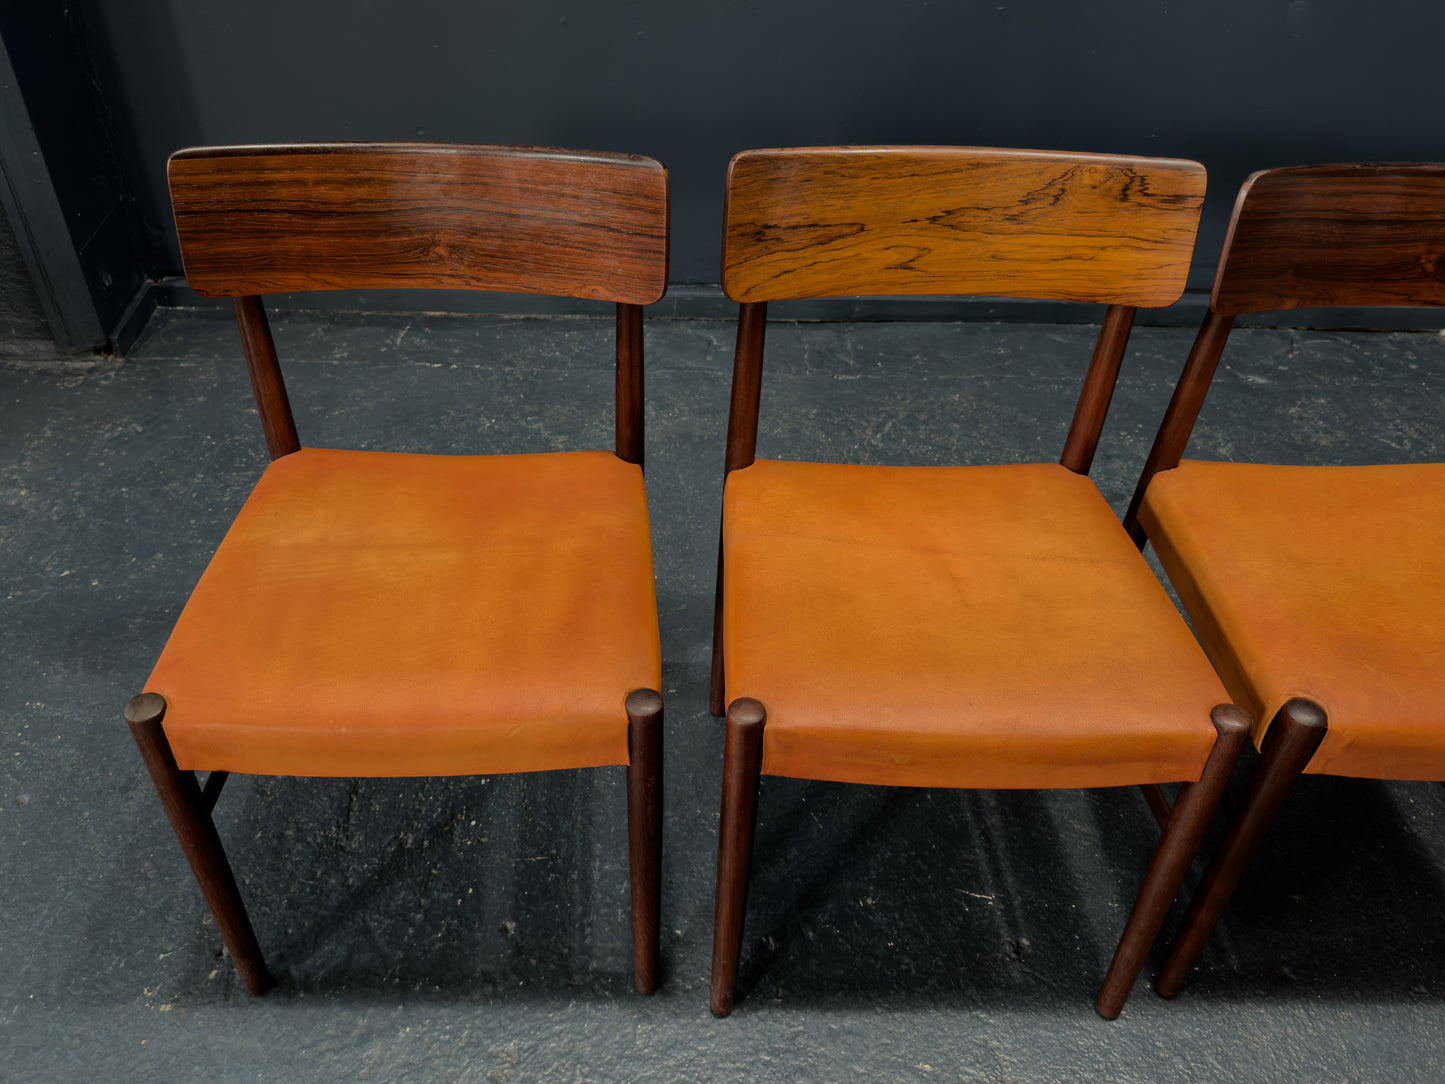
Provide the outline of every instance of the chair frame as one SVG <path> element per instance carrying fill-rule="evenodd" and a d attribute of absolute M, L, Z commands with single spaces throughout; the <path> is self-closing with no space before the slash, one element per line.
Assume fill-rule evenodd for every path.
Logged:
<path fill-rule="evenodd" d="M 507 289 L 573 296 L 617 295 L 616 308 L 615 455 L 642 467 L 644 446 L 643 308 L 665 292 L 667 260 L 667 173 L 656 161 L 633 156 L 502 145 L 338 143 L 188 149 L 171 158 L 172 184 L 180 171 L 219 160 L 282 155 L 327 162 L 354 155 L 361 173 L 412 156 L 447 166 L 485 169 L 487 158 L 524 159 L 549 180 L 553 172 L 593 163 L 646 175 L 643 187 L 661 187 L 661 237 L 650 257 L 661 269 L 658 283 L 619 282 L 578 293 L 551 282 L 532 290 L 517 278 L 489 283 L 480 264 L 458 268 L 470 255 L 448 253 L 445 239 L 432 244 L 418 267 L 407 258 L 385 271 L 363 269 L 349 285 L 360 285 L 369 274 L 409 288 Z M 145 693 L 130 699 L 124 714 L 170 822 L 244 985 L 253 996 L 263 993 L 273 983 L 211 814 L 230 773 L 222 769 L 209 772 L 203 786 L 195 772 L 178 767 L 164 730 L 166 699 L 157 693 Z M 628 720 L 627 811 L 635 986 L 640 993 L 652 994 L 659 982 L 663 732 L 663 698 L 656 689 L 634 689 L 624 700 Z M 234 283 L 246 276 L 244 270 L 205 268 L 191 286 L 207 296 L 232 296 L 253 392 L 272 461 L 301 449 L 271 330 L 259 292 L 235 292 Z M 242 251 L 244 244 L 216 229 L 215 220 L 188 221 L 178 212 L 183 248 L 214 239 L 263 280 L 278 274 Z M 426 220 L 434 208 L 417 210 L 410 227 L 425 238 L 454 238 L 452 222 Z M 296 279 L 285 288 L 322 289 L 336 287 L 335 270 L 304 271 L 283 270 Z M 544 246 L 504 237 L 511 250 L 534 258 L 545 255 Z M 607 225 L 628 226 L 626 214 L 606 211 Z M 462 218 L 476 210 L 459 206 L 450 210 Z"/>
<path fill-rule="evenodd" d="M 1387 305 L 1445 306 L 1445 286 L 1434 275 L 1442 232 L 1404 208 L 1417 184 L 1445 185 L 1445 163 L 1351 163 L 1261 170 L 1247 178 L 1237 195 L 1211 293 L 1210 304 L 1161 423 L 1122 523 L 1141 551 L 1149 540 L 1138 516 L 1150 484 L 1158 473 L 1176 468 L 1183 457 L 1237 316 L 1298 308 Z M 1166 998 L 1177 996 L 1292 785 L 1324 741 L 1329 724 L 1327 709 L 1312 699 L 1294 697 L 1282 705 L 1266 729 L 1258 764 L 1245 798 L 1203 878 L 1154 986 Z"/>
<path fill-rule="evenodd" d="M 766 709 L 758 700 L 745 696 L 726 703 L 722 630 L 724 561 L 720 541 L 715 599 L 710 712 L 726 719 L 710 1003 L 714 1015 L 727 1016 L 734 1006 L 760 782 Z M 1210 714 L 1217 737 L 1198 781 L 1186 781 L 1172 806 L 1157 783 L 1140 787 L 1163 833 L 1097 998 L 1096 1008 L 1107 1020 L 1118 1016 L 1173 901 L 1251 731 L 1249 715 L 1232 704 L 1220 704 Z M 768 299 L 803 296 L 838 296 L 841 290 L 804 293 L 767 292 L 768 287 L 732 287 L 728 281 L 728 254 L 724 250 L 724 290 L 740 303 L 723 478 L 755 462 Z M 1086 475 L 1092 465 L 1138 305 L 1107 302 L 1107 308 L 1059 462 L 1074 473 Z M 864 153 L 956 150 L 952 148 L 889 148 L 819 148 L 746 154 Z M 1071 156 L 1036 152 L 956 149 L 1006 159 L 1100 160 L 1103 156 Z M 1146 300 L 1147 305 L 1168 305 L 1183 287 L 1182 274 L 1172 297 Z M 1126 166 L 1149 164 L 1147 159 L 1110 158 Z M 896 292 L 959 293 L 931 287 Z M 732 200 L 733 175 L 742 154 L 730 166 L 729 196 Z M 1090 295 L 1080 300 L 1104 300 Z"/>

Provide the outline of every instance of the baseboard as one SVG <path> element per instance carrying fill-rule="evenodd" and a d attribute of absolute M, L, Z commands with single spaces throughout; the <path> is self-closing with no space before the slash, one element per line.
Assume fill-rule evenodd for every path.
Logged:
<path fill-rule="evenodd" d="M 805 321 L 940 321 L 1099 324 L 1104 308 L 1093 304 L 1008 299 L 916 297 L 870 297 L 801 300 L 769 303 L 769 319 Z M 390 290 L 386 291 L 337 291 L 268 295 L 265 302 L 272 310 L 301 310 L 538 316 L 611 316 L 612 304 L 578 299 L 472 291 Z M 1374 330 L 1439 330 L 1445 327 L 1445 309 L 1383 308 L 1362 309 L 1304 309 L 1241 316 L 1239 326 Z M 663 299 L 647 308 L 648 319 L 736 319 L 737 307 L 714 285 L 674 284 Z M 1135 326 L 1197 327 L 1208 309 L 1208 290 L 1189 290 L 1168 309 L 1139 309 Z M 204 298 L 190 290 L 181 276 L 156 281 L 149 294 L 154 306 L 187 308 L 230 307 L 229 298 Z"/>

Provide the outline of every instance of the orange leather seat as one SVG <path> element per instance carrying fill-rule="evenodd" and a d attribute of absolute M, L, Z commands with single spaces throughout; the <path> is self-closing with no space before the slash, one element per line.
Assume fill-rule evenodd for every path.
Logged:
<path fill-rule="evenodd" d="M 1289 699 L 1310 699 L 1327 711 L 1329 726 L 1305 772 L 1372 778 L 1426 780 L 1445 778 L 1445 733 L 1438 727 L 1445 689 L 1445 569 L 1440 560 L 1441 539 L 1445 537 L 1445 463 L 1374 466 L 1283 466 L 1186 460 L 1154 477 L 1140 509 L 1140 520 L 1234 698 L 1256 718 L 1256 743 L 1263 744 L 1265 728 Z"/>
<path fill-rule="evenodd" d="M 876 784 L 964 787 L 1087 787 L 1198 779 L 1214 742 L 1214 731 L 1199 722 L 1228 696 L 1175 609 L 1090 479 L 1057 464 L 917 468 L 759 460 L 728 475 L 724 501 L 724 653 L 727 687 L 755 694 L 767 705 L 762 770 L 765 774 Z"/>
<path fill-rule="evenodd" d="M 641 468 L 608 452 L 482 456 L 422 455 L 306 448 L 271 462 L 238 516 L 182 613 L 145 689 L 167 698 L 166 730 L 179 767 L 279 775 L 358 776 L 487 774 L 629 763 L 625 698 L 634 689 L 660 687 L 660 657 L 646 500 Z"/>

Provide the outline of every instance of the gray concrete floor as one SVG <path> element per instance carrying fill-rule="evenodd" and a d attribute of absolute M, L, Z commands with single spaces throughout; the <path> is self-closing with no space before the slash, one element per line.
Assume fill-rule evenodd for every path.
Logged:
<path fill-rule="evenodd" d="M 144 680 L 186 595 L 265 462 L 234 326 L 226 312 L 162 310 L 126 361 L 0 366 L 0 560 L 4 621 L 0 628 L 0 1076 L 8 1079 L 415 1080 L 1432 1080 L 1445 1073 L 1445 812 L 1440 785 L 1306 778 L 1297 788 L 1184 995 L 1166 1004 L 1141 983 L 1119 1021 L 1100 1021 L 1091 1004 L 1156 835 L 1138 791 L 972 792 L 885 789 L 765 778 L 737 1011 L 715 1021 L 706 1000 L 722 729 L 705 711 L 711 598 L 732 324 L 657 320 L 647 325 L 650 483 L 668 703 L 663 950 L 665 985 L 650 999 L 630 991 L 623 770 L 436 780 L 232 779 L 216 814 L 279 988 L 251 999 L 236 980 L 119 714 Z M 452 453 L 609 446 L 610 326 L 603 320 L 284 313 L 274 321 L 305 443 Z M 1056 458 L 1095 330 L 1043 324 L 771 324 L 760 449 L 763 455 L 868 462 L 998 462 Z M 1308 463 L 1445 459 L 1445 341 L 1438 334 L 1237 331 L 1192 449 L 1199 455 Z M 1106 496 L 1122 508 L 1192 336 L 1189 330 L 1137 330 L 1094 472 Z"/>

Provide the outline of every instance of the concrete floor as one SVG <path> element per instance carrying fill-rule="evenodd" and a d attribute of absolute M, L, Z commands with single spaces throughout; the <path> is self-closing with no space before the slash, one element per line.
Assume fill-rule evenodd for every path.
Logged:
<path fill-rule="evenodd" d="M 1445 1074 L 1445 808 L 1440 785 L 1306 778 L 1297 788 L 1183 996 L 1166 1004 L 1141 983 L 1118 1022 L 1100 1021 L 1091 1004 L 1156 835 L 1138 791 L 972 792 L 886 789 L 764 779 L 738 1009 L 715 1021 L 706 1001 L 722 727 L 705 712 L 713 570 L 732 324 L 660 319 L 648 323 L 649 467 L 667 696 L 663 989 L 650 999 L 631 992 L 623 770 L 413 781 L 232 778 L 217 818 L 279 988 L 252 999 L 234 975 L 119 714 L 146 676 L 189 590 L 265 462 L 233 321 L 222 311 L 161 310 L 128 359 L 62 366 L 11 359 L 0 366 L 0 568 L 5 614 L 0 630 L 0 1077 L 19 1080 L 921 1080 L 1435 1080 Z M 274 320 L 303 442 L 451 453 L 609 446 L 610 326 L 605 320 L 285 313 Z M 1056 458 L 1095 329 L 1044 324 L 771 324 L 760 453 L 866 462 L 996 462 Z M 1308 462 L 1445 460 L 1445 340 L 1437 334 L 1237 331 L 1193 445 L 1195 455 Z M 1106 496 L 1122 508 L 1192 336 L 1186 329 L 1138 329 L 1093 472 Z"/>

